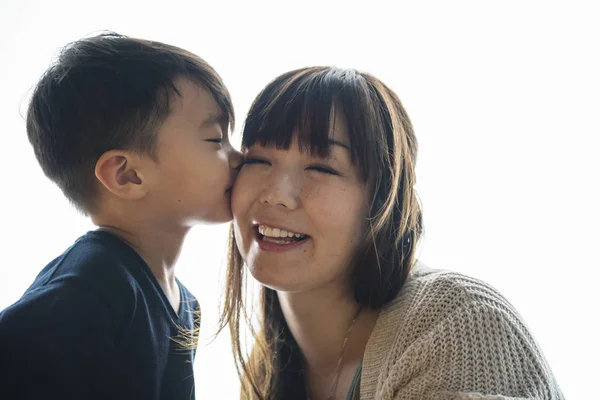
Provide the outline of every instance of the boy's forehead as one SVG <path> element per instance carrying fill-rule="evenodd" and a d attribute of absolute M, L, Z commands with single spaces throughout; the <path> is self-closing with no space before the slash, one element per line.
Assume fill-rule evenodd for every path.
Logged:
<path fill-rule="evenodd" d="M 203 125 L 227 120 L 226 115 L 215 99 L 211 92 L 203 85 L 189 79 L 180 78 L 174 83 L 178 93 L 174 93 L 174 109 L 195 116 L 199 121 L 199 123 Z"/>
<path fill-rule="evenodd" d="M 192 101 L 198 99 L 209 99 L 216 103 L 215 99 L 208 89 L 202 84 L 193 80 L 186 78 L 181 77 L 174 80 L 173 84 L 176 90 L 175 97 L 177 97 L 181 100 L 185 100 Z"/>

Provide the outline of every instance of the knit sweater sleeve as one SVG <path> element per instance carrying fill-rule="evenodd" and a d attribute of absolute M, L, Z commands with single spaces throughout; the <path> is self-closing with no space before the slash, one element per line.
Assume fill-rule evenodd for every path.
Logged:
<path fill-rule="evenodd" d="M 511 310 L 472 301 L 455 311 L 426 334 L 422 340 L 417 341 L 406 350 L 405 357 L 412 360 L 412 372 L 404 377 L 410 379 L 407 385 L 399 384 L 403 388 L 395 394 L 394 399 L 420 398 L 443 399 L 558 399 L 562 398 L 556 387 L 554 380 L 538 347 L 519 317 Z M 416 388 L 421 394 L 408 396 Z"/>
<path fill-rule="evenodd" d="M 486 400 L 507 399 L 564 399 L 540 349 L 516 310 L 496 291 L 485 283 L 472 279 L 463 279 L 450 276 L 445 284 L 436 283 L 439 290 L 422 290 L 421 296 L 417 296 L 412 308 L 403 319 L 407 325 L 399 329 L 384 367 L 385 373 L 379 376 L 377 399 L 482 399 Z M 405 329 L 410 325 L 413 336 Z"/>

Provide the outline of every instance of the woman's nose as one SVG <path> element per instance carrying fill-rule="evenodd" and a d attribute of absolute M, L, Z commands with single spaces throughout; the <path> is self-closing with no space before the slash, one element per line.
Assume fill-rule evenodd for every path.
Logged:
<path fill-rule="evenodd" d="M 283 207 L 286 209 L 293 210 L 299 207 L 299 191 L 298 182 L 288 175 L 279 173 L 280 174 L 274 174 L 265 181 L 263 189 L 261 193 L 260 200 L 263 204 L 267 204 L 276 207 Z"/>

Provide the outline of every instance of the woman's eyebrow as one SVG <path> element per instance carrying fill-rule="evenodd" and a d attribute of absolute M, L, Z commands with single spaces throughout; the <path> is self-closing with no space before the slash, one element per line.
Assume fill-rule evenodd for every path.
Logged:
<path fill-rule="evenodd" d="M 347 145 L 341 142 L 337 141 L 333 139 L 329 139 L 328 143 L 330 144 L 328 145 L 336 145 L 344 148 L 350 151 L 350 149 L 349 145 Z"/>

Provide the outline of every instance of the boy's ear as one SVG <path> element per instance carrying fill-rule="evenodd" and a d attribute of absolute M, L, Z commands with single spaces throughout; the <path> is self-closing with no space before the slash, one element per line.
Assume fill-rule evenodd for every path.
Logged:
<path fill-rule="evenodd" d="M 143 174 L 141 172 L 141 163 L 140 157 L 126 151 L 120 150 L 109 150 L 102 155 L 98 160 L 95 167 L 95 174 L 98 179 L 106 189 L 118 197 L 129 200 L 136 200 L 144 197 L 148 191 L 147 185 L 145 185 Z"/>

